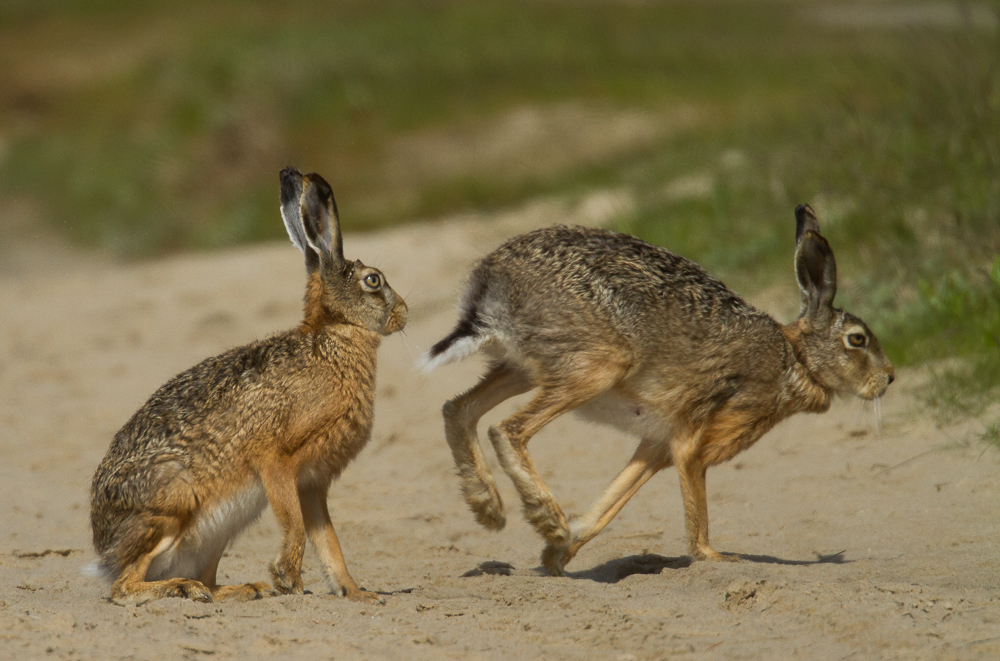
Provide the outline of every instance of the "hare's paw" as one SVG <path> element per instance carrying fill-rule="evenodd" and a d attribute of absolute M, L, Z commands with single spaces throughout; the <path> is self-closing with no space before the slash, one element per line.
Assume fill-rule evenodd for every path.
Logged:
<path fill-rule="evenodd" d="M 565 575 L 565 566 L 571 558 L 568 553 L 569 549 L 565 546 L 561 545 L 554 545 L 549 543 L 543 551 L 541 559 L 544 567 L 552 576 L 561 576 Z"/>
<path fill-rule="evenodd" d="M 546 535 L 547 545 L 542 554 L 542 563 L 552 576 L 561 576 L 565 574 L 564 568 L 575 556 L 582 544 L 577 541 L 568 526 L 554 528 Z"/>
<path fill-rule="evenodd" d="M 218 601 L 228 600 L 235 601 L 252 601 L 279 594 L 269 583 L 263 582 L 257 582 L 240 585 L 226 586 L 219 586 L 213 592 L 213 598 Z"/>
<path fill-rule="evenodd" d="M 276 562 L 270 564 L 270 571 L 274 590 L 276 594 L 303 594 L 304 589 L 300 571 L 292 568 L 283 566 Z"/>
<path fill-rule="evenodd" d="M 691 554 L 694 560 L 699 561 L 726 562 L 739 562 L 740 558 L 737 554 L 729 553 L 720 553 L 708 546 L 694 550 Z"/>
<path fill-rule="evenodd" d="M 565 544 L 560 542 L 555 544 L 550 542 L 543 551 L 542 558 L 543 566 L 554 576 L 564 575 L 564 568 L 576 555 L 584 543 L 577 540 L 574 535 L 573 543 Z"/>
<path fill-rule="evenodd" d="M 198 581 L 190 580 L 185 580 L 179 584 L 176 596 L 178 596 L 200 602 L 209 603 L 213 601 L 213 597 L 211 591 L 205 585 Z"/>
<path fill-rule="evenodd" d="M 139 605 L 163 598 L 176 597 L 189 599 L 196 602 L 211 603 L 213 600 L 212 591 L 199 581 L 181 578 L 177 578 L 168 580 L 128 585 L 115 585 L 112 590 L 111 600 L 115 603 L 121 605 L 130 603 Z"/>
<path fill-rule="evenodd" d="M 506 521 L 503 503 L 495 484 L 488 483 L 476 480 L 463 480 L 462 490 L 466 501 L 472 510 L 477 522 L 488 530 L 495 531 L 501 530 L 505 527 Z"/>
<path fill-rule="evenodd" d="M 384 605 L 386 600 L 380 595 L 374 592 L 363 590 L 359 588 L 355 588 L 353 589 L 345 589 L 343 592 L 343 596 L 352 601 L 362 603 Z"/>

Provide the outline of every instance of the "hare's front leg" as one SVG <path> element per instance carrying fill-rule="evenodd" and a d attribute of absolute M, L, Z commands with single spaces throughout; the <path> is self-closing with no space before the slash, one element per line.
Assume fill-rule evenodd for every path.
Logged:
<path fill-rule="evenodd" d="M 303 585 L 301 574 L 301 567 L 305 545 L 305 529 L 297 486 L 296 472 L 289 459 L 287 464 L 276 462 L 260 473 L 268 499 L 283 534 L 281 549 L 278 556 L 270 565 L 270 572 L 275 590 L 282 594 L 303 594 Z"/>
<path fill-rule="evenodd" d="M 562 565 L 567 564 L 581 548 L 603 530 L 637 491 L 655 474 L 670 464 L 670 457 L 664 442 L 647 438 L 642 440 L 629 463 L 613 481 L 602 495 L 591 507 L 587 513 L 570 524 L 572 540 L 568 547 L 562 548 L 549 547 L 545 551 L 545 555 L 562 554 Z"/>
<path fill-rule="evenodd" d="M 678 472 L 685 513 L 686 530 L 690 555 L 696 560 L 725 561 L 738 561 L 738 556 L 730 554 L 722 554 L 714 550 L 709 544 L 706 481 L 707 466 L 700 456 L 701 433 L 683 436 L 671 443 L 671 450 Z"/>
<path fill-rule="evenodd" d="M 506 522 L 503 504 L 492 475 L 483 456 L 476 431 L 479 420 L 485 413 L 509 398 L 528 391 L 531 385 L 524 373 L 504 363 L 493 367 L 476 386 L 465 393 L 445 403 L 442 411 L 445 424 L 445 435 L 458 470 L 463 496 L 473 512 L 478 523 L 490 530 L 501 530 Z"/>
<path fill-rule="evenodd" d="M 327 486 L 309 485 L 300 487 L 300 498 L 303 517 L 308 535 L 319 556 L 324 575 L 334 591 L 354 601 L 384 603 L 384 599 L 375 593 L 361 590 L 349 574 L 336 533 L 329 515 L 327 503 Z"/>

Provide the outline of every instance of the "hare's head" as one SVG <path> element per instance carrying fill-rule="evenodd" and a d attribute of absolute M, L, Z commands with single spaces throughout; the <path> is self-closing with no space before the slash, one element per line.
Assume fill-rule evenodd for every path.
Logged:
<path fill-rule="evenodd" d="M 837 286 L 836 266 L 832 249 L 820 233 L 818 223 L 812 210 L 807 204 L 796 207 L 796 237 L 795 268 L 802 299 L 799 319 L 795 324 L 801 333 L 800 358 L 816 381 L 828 389 L 841 394 L 853 394 L 866 399 L 873 399 L 882 395 L 894 378 L 893 367 L 883 352 L 875 335 L 860 318 L 833 306 Z"/>
<path fill-rule="evenodd" d="M 359 260 L 351 262 L 344 258 L 341 233 L 335 200 L 329 184 L 317 173 L 305 175 L 289 166 L 281 172 L 281 213 L 291 241 L 304 253 L 308 277 L 305 326 L 316 328 L 333 323 L 347 323 L 386 335 L 400 330 L 406 325 L 407 307 L 402 297 L 395 293 L 379 270 L 365 265 Z"/>

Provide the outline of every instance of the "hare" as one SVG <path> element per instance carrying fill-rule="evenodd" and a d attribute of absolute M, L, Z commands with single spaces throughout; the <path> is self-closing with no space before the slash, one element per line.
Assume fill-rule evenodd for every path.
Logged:
<path fill-rule="evenodd" d="M 152 395 L 115 436 L 92 481 L 91 522 L 100 571 L 113 580 L 111 598 L 147 601 L 172 595 L 203 601 L 228 599 L 247 600 L 274 594 L 303 593 L 301 566 L 307 534 L 318 554 L 324 575 L 334 591 L 354 600 L 382 601 L 376 594 L 362 591 L 349 574 L 327 508 L 328 487 L 368 441 L 372 425 L 377 351 L 382 337 L 403 329 L 408 308 L 377 269 L 344 259 L 337 208 L 330 186 L 318 175 L 287 168 L 280 173 L 281 214 L 291 240 L 305 255 L 307 278 L 303 322 L 296 328 L 210 358 L 173 378 Z M 260 515 L 269 502 L 284 534 L 280 551 L 270 567 L 271 581 L 220 587 L 216 581 L 218 564 L 229 542 Z"/>
<path fill-rule="evenodd" d="M 473 268 L 463 295 L 457 327 L 422 357 L 427 369 L 458 360 L 483 349 L 493 361 L 479 384 L 443 405 L 445 434 L 458 469 L 463 495 L 481 526 L 498 531 L 506 525 L 502 501 L 479 446 L 476 429 L 481 416 L 506 399 L 538 388 L 526 406 L 487 431 L 489 439 L 521 498 L 526 518 L 547 542 L 541 562 L 552 575 L 560 575 L 582 546 L 600 532 L 647 480 L 664 467 L 678 466 L 690 556 L 700 560 L 738 559 L 715 551 L 709 544 L 705 478 L 707 467 L 728 460 L 749 447 L 778 422 L 797 412 L 826 412 L 835 393 L 853 394 L 866 399 L 880 398 L 893 378 L 893 368 L 863 320 L 833 306 L 837 283 L 834 256 L 810 207 L 797 206 L 795 270 L 802 296 L 799 319 L 785 326 L 752 307 L 694 262 L 630 236 L 602 229 L 557 226 L 541 229 L 510 239 Z M 584 516 L 569 522 L 526 453 L 529 440 L 546 424 L 571 409 L 641 438 L 630 462 Z"/>

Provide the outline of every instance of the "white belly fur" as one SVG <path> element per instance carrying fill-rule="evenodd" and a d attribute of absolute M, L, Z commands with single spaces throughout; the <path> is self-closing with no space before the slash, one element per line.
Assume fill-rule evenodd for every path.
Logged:
<path fill-rule="evenodd" d="M 222 554 L 229 543 L 244 529 L 258 518 L 268 503 L 263 484 L 255 480 L 232 498 L 217 504 L 213 509 L 201 513 L 192 527 L 154 559 L 147 573 L 146 580 L 153 581 L 177 577 L 199 579 L 207 565 Z"/>
<path fill-rule="evenodd" d="M 587 420 L 609 425 L 622 431 L 639 437 L 666 441 L 671 437 L 674 427 L 674 422 L 640 400 L 628 397 L 616 390 L 610 390 L 577 409 L 576 413 Z"/>

